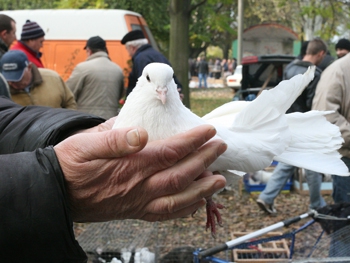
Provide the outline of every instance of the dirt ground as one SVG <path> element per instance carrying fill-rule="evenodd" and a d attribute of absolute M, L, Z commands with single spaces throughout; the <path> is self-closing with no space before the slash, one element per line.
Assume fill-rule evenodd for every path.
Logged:
<path fill-rule="evenodd" d="M 301 195 L 293 191 L 286 193 L 282 193 L 275 199 L 275 206 L 279 214 L 274 217 L 268 215 L 259 209 L 255 202 L 257 195 L 248 193 L 244 189 L 243 183 L 239 180 L 235 186 L 229 191 L 224 191 L 213 198 L 214 200 L 224 205 L 226 209 L 222 209 L 223 227 L 217 227 L 217 234 L 215 240 L 205 229 L 206 218 L 205 209 L 201 209 L 192 217 L 183 218 L 164 222 L 151 223 L 135 220 L 114 221 L 107 226 L 100 227 L 97 223 L 94 232 L 90 233 L 95 239 L 89 243 L 90 248 L 87 248 L 85 235 L 89 233 L 89 224 L 75 224 L 75 232 L 79 242 L 85 251 L 90 249 L 96 247 L 101 247 L 105 251 L 120 251 L 123 249 L 127 249 L 131 250 L 138 247 L 147 247 L 156 254 L 157 262 L 182 262 L 180 261 L 165 261 L 163 257 L 172 250 L 177 248 L 190 247 L 194 249 L 204 249 L 211 248 L 228 241 L 232 240 L 237 232 L 253 232 L 282 221 L 308 212 L 308 207 L 309 201 L 308 196 Z M 296 235 L 294 254 L 293 258 L 305 258 L 315 243 L 323 229 L 316 223 Z M 276 230 L 282 233 L 288 233 L 299 228 L 312 219 L 308 218 L 293 224 L 289 227 Z M 232 252 L 220 252 L 216 257 L 227 260 L 229 263 L 232 259 Z M 323 196 L 328 203 L 332 203 L 332 198 L 328 195 Z M 288 246 L 291 244 L 291 239 L 284 240 Z M 128 235 L 132 238 L 126 241 Z M 123 230 L 128 232 L 119 232 Z"/>

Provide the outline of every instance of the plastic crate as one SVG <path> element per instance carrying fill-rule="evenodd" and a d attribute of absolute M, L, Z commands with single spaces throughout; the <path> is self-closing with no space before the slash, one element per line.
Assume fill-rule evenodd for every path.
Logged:
<path fill-rule="evenodd" d="M 263 191 L 265 189 L 266 185 L 267 184 L 254 184 L 254 185 L 249 183 L 249 180 L 243 179 L 245 190 L 250 193 L 259 193 Z M 283 188 L 281 192 L 282 193 L 289 193 L 292 188 L 293 184 L 293 183 L 290 179 Z"/>
<path fill-rule="evenodd" d="M 267 178 L 263 178 L 263 174 L 261 179 L 260 180 L 263 181 L 260 183 L 259 184 L 259 180 L 253 183 L 250 179 L 254 174 L 256 175 L 257 173 L 262 172 L 266 175 L 272 176 L 272 174 L 275 168 L 278 163 L 277 161 L 273 161 L 270 166 L 264 169 L 253 174 L 248 174 L 244 175 L 243 180 L 245 190 L 250 193 L 258 193 L 262 192 L 265 188 L 267 183 L 263 183 L 262 182 L 266 182 L 269 180 Z M 293 184 L 292 178 L 288 180 L 286 184 L 281 191 L 283 193 L 288 193 L 291 191 Z"/>

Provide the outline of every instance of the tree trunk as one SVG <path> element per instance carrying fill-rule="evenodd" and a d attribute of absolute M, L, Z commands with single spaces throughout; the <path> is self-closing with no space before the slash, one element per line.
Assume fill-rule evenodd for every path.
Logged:
<path fill-rule="evenodd" d="M 189 50 L 189 28 L 190 10 L 191 0 L 171 0 L 169 8 L 170 20 L 170 37 L 169 54 L 169 58 L 174 70 L 175 74 L 180 81 L 183 87 L 182 91 L 184 95 L 183 104 L 189 108 L 190 108 L 189 89 L 189 70 L 188 66 Z"/>

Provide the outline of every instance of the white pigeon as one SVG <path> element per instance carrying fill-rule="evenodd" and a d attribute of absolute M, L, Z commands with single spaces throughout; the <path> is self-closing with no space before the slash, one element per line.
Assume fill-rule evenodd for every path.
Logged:
<path fill-rule="evenodd" d="M 258 171 L 269 166 L 273 160 L 280 161 L 296 166 L 320 172 L 348 176 L 348 168 L 340 159 L 338 151 L 343 141 L 338 127 L 328 122 L 324 116 L 330 112 L 312 111 L 305 113 L 284 114 L 313 78 L 315 67 L 310 67 L 304 75 L 298 75 L 289 80 L 283 81 L 273 89 L 263 91 L 253 102 L 231 102 L 219 107 L 201 119 L 182 104 L 173 77 L 174 73 L 171 67 L 162 63 L 151 63 L 146 66 L 135 87 L 129 95 L 116 120 L 113 129 L 124 127 L 137 126 L 143 127 L 148 133 L 150 141 L 167 138 L 176 134 L 184 132 L 203 124 L 213 124 L 217 131 L 216 138 L 221 138 L 229 147 L 208 169 L 212 171 L 219 171 L 225 175 L 230 175 L 224 171 L 230 170 L 242 175 L 248 172 Z M 212 234 L 215 234 L 215 215 L 220 226 L 221 218 L 216 205 L 210 198 L 207 203 L 207 227 L 211 227 Z M 227 178 L 228 184 L 231 178 Z"/>

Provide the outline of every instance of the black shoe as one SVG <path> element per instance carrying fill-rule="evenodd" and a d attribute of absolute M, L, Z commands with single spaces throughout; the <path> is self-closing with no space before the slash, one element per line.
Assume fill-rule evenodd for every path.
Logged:
<path fill-rule="evenodd" d="M 264 211 L 272 216 L 276 216 L 277 214 L 277 212 L 273 204 L 269 204 L 265 203 L 262 199 L 257 199 L 256 201 L 259 207 Z"/>

